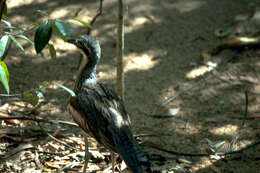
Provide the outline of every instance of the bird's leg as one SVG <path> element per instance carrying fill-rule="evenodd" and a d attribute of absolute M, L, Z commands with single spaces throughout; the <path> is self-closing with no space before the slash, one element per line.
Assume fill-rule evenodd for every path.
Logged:
<path fill-rule="evenodd" d="M 86 169 L 88 164 L 89 155 L 88 146 L 88 139 L 87 134 L 84 133 L 85 148 L 85 155 L 84 159 L 85 159 L 83 170 L 83 173 L 86 173 Z"/>
<path fill-rule="evenodd" d="M 115 169 L 115 155 L 113 151 L 111 151 L 111 155 L 112 163 L 112 173 L 114 173 Z"/>

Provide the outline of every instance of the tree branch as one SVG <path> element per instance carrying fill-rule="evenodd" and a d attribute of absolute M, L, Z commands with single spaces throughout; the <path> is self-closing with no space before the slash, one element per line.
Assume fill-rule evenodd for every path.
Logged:
<path fill-rule="evenodd" d="M 93 18 L 90 23 L 91 26 L 93 26 L 96 20 L 102 13 L 103 4 L 103 0 L 100 0 L 100 3 L 99 8 L 97 13 Z M 90 35 L 92 30 L 93 29 L 89 28 L 87 34 L 88 35 Z"/>

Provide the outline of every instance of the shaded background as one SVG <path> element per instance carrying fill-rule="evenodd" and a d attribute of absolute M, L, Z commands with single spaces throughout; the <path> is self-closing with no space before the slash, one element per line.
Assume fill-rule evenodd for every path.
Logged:
<path fill-rule="evenodd" d="M 235 76 L 247 75 L 259 79 L 259 50 L 249 50 L 245 52 L 230 52 L 221 54 L 220 58 L 232 58 L 232 60 L 222 64 L 215 71 L 195 79 L 187 79 L 185 75 L 193 69 L 192 62 L 202 63 L 200 56 L 201 51 L 212 49 L 222 41 L 214 35 L 214 31 L 231 23 L 236 15 L 246 13 L 260 6 L 257 0 L 166 0 L 162 1 L 154 0 L 126 0 L 125 41 L 125 58 L 126 86 L 125 104 L 131 117 L 135 135 L 146 134 L 140 137 L 142 142 L 155 144 L 161 148 L 188 153 L 206 153 L 208 146 L 206 138 L 210 139 L 213 143 L 224 141 L 230 142 L 237 133 L 243 118 L 245 103 L 244 92 L 247 85 L 235 80 L 229 80 L 230 75 Z M 52 87 L 46 93 L 46 97 L 50 101 L 39 108 L 40 116 L 55 119 L 73 120 L 66 112 L 66 101 L 69 95 L 64 91 L 55 87 L 54 83 L 60 83 L 72 88 L 74 83 L 78 61 L 81 55 L 72 45 L 65 43 L 57 37 L 53 37 L 52 41 L 57 51 L 57 64 L 52 63 L 47 50 L 44 50 L 44 57 L 37 56 L 32 46 L 22 41 L 26 53 L 21 52 L 17 46 L 13 46 L 6 59 L 10 75 L 11 93 L 18 93 L 35 88 L 41 83 L 46 82 Z M 79 15 L 80 19 L 89 22 L 96 12 L 100 1 L 88 0 L 83 1 L 75 0 L 7 0 L 8 10 L 8 19 L 12 24 L 26 27 L 33 23 L 45 19 L 35 11 L 42 10 L 50 14 L 50 18 L 68 19 L 79 8 L 83 8 Z M 102 49 L 102 58 L 98 70 L 98 78 L 112 89 L 115 85 L 116 65 L 116 22 L 117 8 L 115 0 L 104 0 L 103 15 L 98 18 L 92 33 L 100 41 Z M 182 166 L 190 172 L 256 172 L 260 165 L 260 150 L 259 146 L 233 157 L 218 160 L 205 158 L 185 158 L 193 163 Z M 239 149 L 258 140 L 260 135 L 260 120 L 248 120 L 235 147 Z M 260 86 L 249 86 L 249 113 L 258 112 Z M 74 35 L 86 34 L 87 29 L 75 22 L 71 22 L 76 29 Z M 175 116 L 155 118 L 151 115 L 167 115 L 170 110 L 179 110 Z M 173 160 L 162 163 L 167 167 L 175 167 L 180 164 Z M 144 144 L 142 148 L 148 153 L 162 153 L 157 150 L 152 149 Z M 175 99 L 168 104 L 162 106 L 162 102 L 178 94 Z M 76 134 L 81 134 L 80 130 L 76 130 Z"/>

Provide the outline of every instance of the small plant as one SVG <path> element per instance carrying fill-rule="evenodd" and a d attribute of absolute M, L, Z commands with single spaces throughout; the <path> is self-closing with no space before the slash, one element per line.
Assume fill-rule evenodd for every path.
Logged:
<path fill-rule="evenodd" d="M 49 19 L 49 15 L 46 12 L 39 10 L 36 11 L 47 18 L 47 19 L 41 22 L 42 23 L 35 22 L 29 29 L 25 29 L 14 26 L 6 20 L 7 12 L 7 8 L 6 1 L 4 0 L 0 2 L 0 23 L 1 27 L 0 32 L 0 80 L 6 91 L 8 95 L 10 91 L 9 88 L 9 74 L 7 66 L 4 61 L 10 49 L 13 42 L 24 52 L 24 48 L 17 39 L 22 39 L 27 41 L 34 46 L 36 53 L 40 54 L 47 45 L 51 58 L 55 63 L 56 59 L 56 53 L 55 46 L 49 42 L 54 32 L 62 39 L 67 42 L 67 37 L 71 36 L 74 29 L 70 23 L 65 20 L 57 19 Z M 79 22 L 90 29 L 94 28 L 89 24 L 77 18 L 76 18 L 82 9 L 78 9 L 75 13 L 71 19 L 75 21 Z M 33 96 L 27 93 L 23 98 L 30 98 L 26 100 L 34 100 L 31 102 L 35 104 L 35 102 L 37 94 L 34 93 Z M 25 34 L 29 31 L 33 31 L 36 29 L 34 36 L 34 41 L 30 40 Z"/>

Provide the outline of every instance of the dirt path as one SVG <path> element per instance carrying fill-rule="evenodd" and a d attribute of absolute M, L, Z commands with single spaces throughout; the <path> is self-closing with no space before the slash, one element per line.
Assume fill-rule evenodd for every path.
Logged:
<path fill-rule="evenodd" d="M 249 87 L 249 113 L 258 112 L 260 86 L 247 85 L 236 80 L 230 80 L 230 76 L 237 78 L 241 76 L 250 76 L 260 80 L 259 72 L 259 51 L 250 50 L 242 53 L 230 52 L 221 54 L 219 58 L 226 58 L 231 60 L 220 65 L 215 71 L 198 78 L 190 80 L 185 77 L 193 68 L 192 63 L 199 64 L 203 61 L 200 57 L 201 51 L 212 49 L 222 41 L 214 36 L 214 31 L 231 23 L 236 15 L 249 12 L 255 7 L 260 7 L 258 0 L 242 0 L 238 1 L 230 0 L 166 0 L 162 1 L 154 0 L 127 0 L 126 26 L 125 31 L 126 90 L 125 103 L 131 117 L 135 134 L 149 134 L 139 137 L 143 143 L 152 143 L 162 148 L 170 150 L 188 153 L 207 153 L 208 147 L 206 138 L 215 143 L 223 141 L 230 142 L 238 132 L 244 115 L 245 100 L 244 96 L 245 88 Z M 53 64 L 48 56 L 48 51 L 44 51 L 44 58 L 35 55 L 33 48 L 28 43 L 23 43 L 26 53 L 22 52 L 14 45 L 6 61 L 11 75 L 10 84 L 12 93 L 19 93 L 36 87 L 44 81 L 51 85 L 58 82 L 72 88 L 74 81 L 77 62 L 80 56 L 74 47 L 55 38 L 53 42 L 57 51 L 57 63 Z M 9 7 L 8 20 L 15 24 L 25 26 L 41 19 L 35 11 L 39 9 L 49 12 L 51 18 L 67 18 L 71 12 L 83 7 L 82 11 L 79 16 L 83 20 L 89 21 L 96 11 L 98 4 L 94 1 L 82 1 L 60 0 L 47 1 L 43 0 L 11 0 L 7 2 Z M 154 168 L 168 170 L 175 169 L 179 166 L 188 172 L 223 172 L 242 173 L 246 172 L 255 173 L 260 166 L 259 158 L 260 152 L 259 146 L 224 159 L 211 159 L 204 157 L 185 157 L 191 164 L 180 163 L 175 160 L 162 161 L 163 168 L 154 163 Z M 100 40 L 102 49 L 102 59 L 98 68 L 100 80 L 112 88 L 115 84 L 116 8 L 116 0 L 108 1 L 104 0 L 104 15 L 98 19 L 93 34 Z M 68 94 L 54 86 L 46 92 L 46 97 L 50 101 L 39 108 L 40 116 L 55 119 L 72 120 L 65 110 L 66 101 Z M 234 147 L 239 149 L 260 139 L 260 119 L 253 120 L 249 119 L 240 133 L 240 137 Z M 149 147 L 144 144 L 142 148 L 149 154 L 160 153 L 167 158 L 172 156 Z M 87 31 L 75 22 L 73 26 L 78 29 L 75 35 L 83 34 Z M 167 104 L 161 105 L 164 101 L 176 95 L 178 96 Z M 178 113 L 171 117 L 161 117 L 172 111 Z M 80 130 L 76 130 L 75 134 L 80 134 Z M 183 172 L 179 169 L 172 172 Z M 151 115 L 160 115 L 155 117 Z"/>

